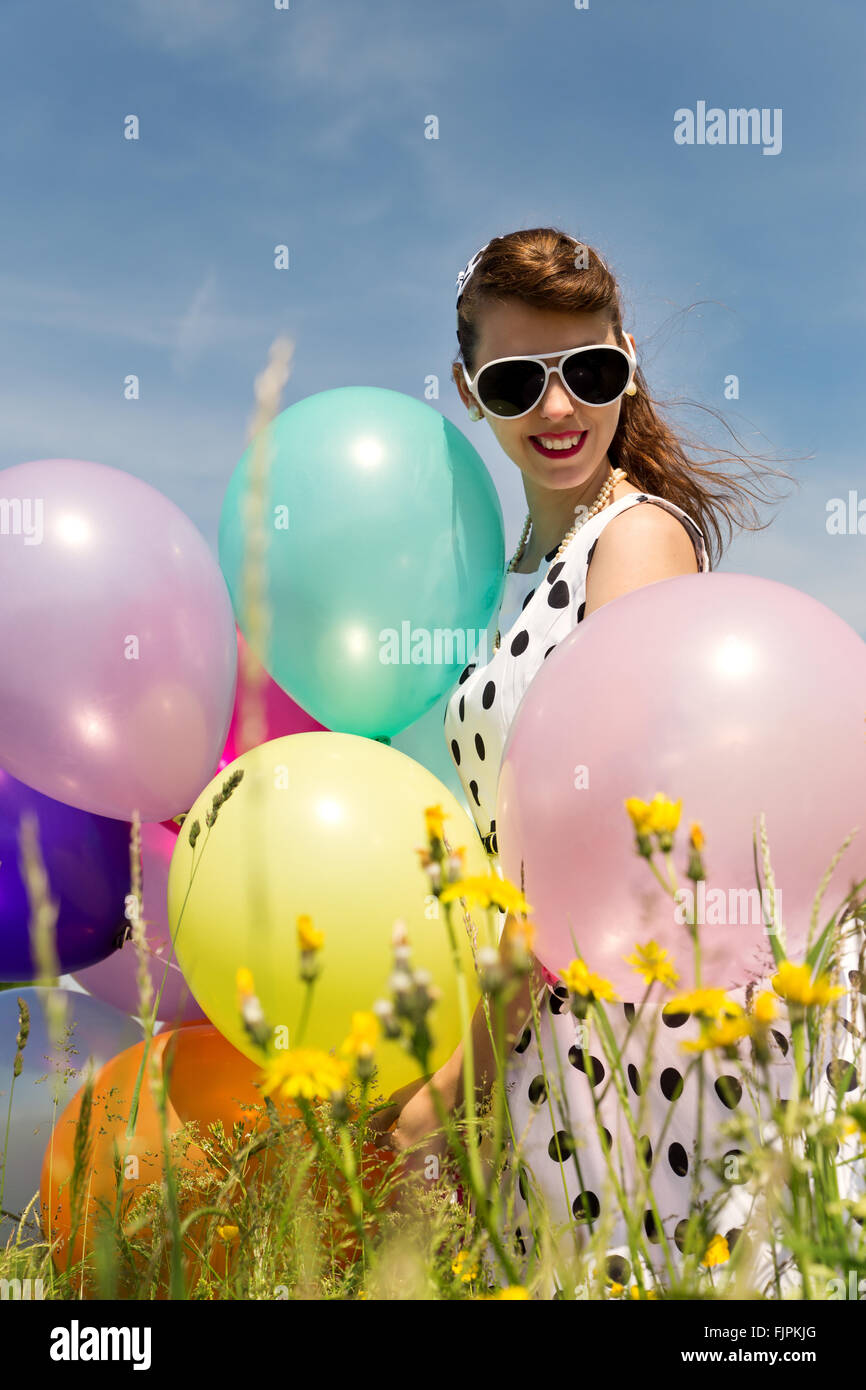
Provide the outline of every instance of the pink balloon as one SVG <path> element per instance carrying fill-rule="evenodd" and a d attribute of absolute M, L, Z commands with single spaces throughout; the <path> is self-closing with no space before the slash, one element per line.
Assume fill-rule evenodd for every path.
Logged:
<path fill-rule="evenodd" d="M 143 821 L 160 821 L 187 809 L 214 773 L 229 725 L 236 672 L 235 627 L 229 594 L 216 560 L 197 528 L 175 504 L 140 479 L 98 463 L 51 459 L 21 464 L 0 472 L 0 497 L 7 500 L 8 530 L 0 539 L 0 765 L 35 789 L 82 810 L 129 820 L 135 808 Z"/>
<path fill-rule="evenodd" d="M 292 699 L 264 670 L 254 656 L 254 665 L 264 678 L 261 689 L 264 706 L 265 732 L 261 741 L 265 742 L 287 735 L 301 732 L 324 731 L 325 728 Z M 238 685 L 227 739 L 217 770 L 220 770 L 238 757 L 241 751 L 238 742 L 240 733 L 241 713 L 240 705 L 242 661 L 249 650 L 241 632 L 237 628 L 238 658 Z"/>
<path fill-rule="evenodd" d="M 761 923 L 752 845 L 753 826 L 763 810 L 789 959 L 802 959 L 814 895 L 832 857 L 848 833 L 866 823 L 866 644 L 840 617 L 812 598 L 786 585 L 741 574 L 715 573 L 673 578 L 641 588 L 602 607 L 565 638 L 538 671 L 520 704 L 502 755 L 496 818 L 503 873 L 524 889 L 536 927 L 538 959 L 557 972 L 575 956 L 570 929 L 589 968 L 610 979 L 624 1000 L 640 998 L 644 983 L 622 959 L 651 938 L 670 951 L 681 976 L 677 988 L 693 986 L 692 945 L 683 920 L 687 903 L 674 905 L 635 850 L 634 831 L 623 804 L 632 795 L 648 802 L 657 791 L 684 805 L 672 857 L 680 887 L 687 888 L 689 823 L 697 820 L 704 830 L 707 880 L 699 910 L 703 983 L 733 988 L 772 970 L 769 940 Z M 856 880 L 866 877 L 866 835 L 859 834 L 835 870 L 826 893 L 822 925 Z"/>
<path fill-rule="evenodd" d="M 142 906 L 148 951 L 148 967 L 154 1002 L 165 977 L 157 1018 L 175 1024 L 189 1020 L 203 1020 L 205 1016 L 188 989 L 177 961 L 171 952 L 171 940 L 167 909 L 167 885 L 169 868 L 177 836 L 159 824 L 150 823 L 141 826 L 142 854 Z M 103 961 L 74 973 L 74 977 L 91 995 L 129 1014 L 138 1015 L 139 993 L 137 982 L 138 954 L 133 943 L 128 941 Z"/>

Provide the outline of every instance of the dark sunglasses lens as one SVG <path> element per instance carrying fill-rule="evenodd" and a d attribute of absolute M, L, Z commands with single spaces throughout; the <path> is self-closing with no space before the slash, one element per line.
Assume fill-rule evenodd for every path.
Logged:
<path fill-rule="evenodd" d="M 584 402 L 591 405 L 604 405 L 616 400 L 623 392 L 627 384 L 629 369 L 625 357 L 617 350 L 601 347 L 585 352 L 577 353 L 562 363 L 563 376 L 570 390 Z"/>
<path fill-rule="evenodd" d="M 521 415 L 531 409 L 540 397 L 544 380 L 544 372 L 540 364 L 525 360 L 494 363 L 482 370 L 476 385 L 477 394 L 485 408 L 492 413 L 503 418 L 508 418 Z"/>

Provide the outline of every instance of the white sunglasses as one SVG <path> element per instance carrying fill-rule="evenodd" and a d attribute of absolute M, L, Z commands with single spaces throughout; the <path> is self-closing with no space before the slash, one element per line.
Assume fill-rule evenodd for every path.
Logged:
<path fill-rule="evenodd" d="M 611 344 L 597 344 L 545 354 L 558 360 L 551 366 L 538 356 L 517 356 L 495 359 L 483 365 L 471 380 L 463 364 L 463 373 L 468 389 L 484 409 L 499 418 L 516 419 L 530 413 L 544 396 L 551 374 L 555 373 L 569 393 L 582 404 L 597 406 L 612 404 L 622 396 L 630 386 L 637 367 L 636 359 L 630 351 Z"/>

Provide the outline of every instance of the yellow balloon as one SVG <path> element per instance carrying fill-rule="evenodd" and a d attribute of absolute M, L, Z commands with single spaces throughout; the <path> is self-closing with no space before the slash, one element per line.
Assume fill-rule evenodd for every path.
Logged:
<path fill-rule="evenodd" d="M 173 854 L 168 885 L 168 909 L 178 962 L 195 998 L 224 1036 L 253 1061 L 281 1055 L 280 1048 L 297 1046 L 305 988 L 299 976 L 298 915 L 308 914 L 325 939 L 302 1046 L 328 1051 L 340 1045 L 350 1031 L 352 1012 L 371 1009 L 377 999 L 389 997 L 389 978 L 393 970 L 392 931 L 397 918 L 406 923 L 413 967 L 427 969 L 441 994 L 428 1017 L 435 1045 L 430 1062 L 435 1069 L 447 1059 L 461 1039 L 459 1000 L 444 907 L 436 900 L 415 848 L 427 845 L 424 808 L 439 804 L 445 813 L 444 834 L 451 848 L 466 847 L 463 876 L 489 875 L 490 865 L 474 824 L 449 790 L 431 772 L 398 750 L 362 736 L 332 732 L 298 733 L 267 742 L 240 756 L 211 780 L 187 815 Z M 384 1096 L 419 1076 L 418 1064 L 399 1043 L 380 1037 L 376 1050 L 379 1088 Z M 271 1035 L 266 1051 L 242 1028 L 235 977 L 241 967 L 249 968 Z M 472 1012 L 478 999 L 477 977 L 462 902 L 454 902 L 451 911 Z M 205 818 L 225 780 L 239 768 L 245 774 L 208 828 Z M 488 944 L 486 912 L 472 910 L 477 946 Z M 188 841 L 195 820 L 202 826 L 193 848 Z"/>

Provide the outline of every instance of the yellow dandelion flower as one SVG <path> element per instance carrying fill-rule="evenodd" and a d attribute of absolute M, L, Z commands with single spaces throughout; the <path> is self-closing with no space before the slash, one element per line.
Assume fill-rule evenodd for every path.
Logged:
<path fill-rule="evenodd" d="M 671 989 L 679 977 L 667 948 L 661 948 L 653 939 L 644 945 L 636 944 L 634 955 L 624 958 L 644 980 L 647 985 L 657 982 Z"/>
<path fill-rule="evenodd" d="M 528 914 L 533 910 L 518 889 L 506 879 L 502 879 L 496 873 L 458 879 L 449 884 L 440 895 L 440 901 L 446 903 L 464 898 L 469 906 L 477 905 L 485 908 L 494 905 L 513 914 Z"/>
<path fill-rule="evenodd" d="M 443 810 L 441 805 L 437 804 L 425 808 L 424 813 L 425 817 L 426 831 L 429 839 L 443 839 L 443 820 L 450 817 Z"/>
<path fill-rule="evenodd" d="M 846 1114 L 857 1126 L 862 1134 L 866 1137 L 866 1102 L 854 1102 L 848 1108 Z"/>
<path fill-rule="evenodd" d="M 630 797 L 625 800 L 624 804 L 635 830 L 638 835 L 646 835 L 650 833 L 651 808 L 649 804 L 636 797 Z"/>
<path fill-rule="evenodd" d="M 722 1049 L 734 1046 L 737 1042 L 751 1033 L 753 1024 L 747 1015 L 740 1017 L 719 1019 L 703 1029 L 699 1038 L 693 1041 L 685 1041 L 681 1043 L 682 1050 L 689 1052 L 701 1052 L 713 1049 Z"/>
<path fill-rule="evenodd" d="M 380 1026 L 377 1016 L 370 1011 L 357 1011 L 352 1013 L 351 1032 L 341 1046 L 340 1050 L 341 1054 L 362 1057 L 369 1057 L 373 1054 L 374 1048 L 379 1036 Z"/>
<path fill-rule="evenodd" d="M 252 973 L 248 968 L 242 967 L 237 970 L 236 975 L 236 986 L 238 995 L 240 1000 L 245 1000 L 251 998 L 255 995 L 255 990 L 254 981 Z"/>
<path fill-rule="evenodd" d="M 317 951 L 323 946 L 325 938 L 324 933 L 314 928 L 312 922 L 312 918 L 307 914 L 297 916 L 298 947 L 302 951 Z"/>
<path fill-rule="evenodd" d="M 694 851 L 699 852 L 704 848 L 705 842 L 705 837 L 701 825 L 697 822 L 692 822 L 690 826 L 690 831 L 689 840 L 690 846 Z"/>
<path fill-rule="evenodd" d="M 568 991 L 590 998 L 601 1000 L 612 1000 L 618 998 L 613 989 L 611 982 L 588 970 L 585 961 L 576 959 L 559 972 Z"/>
<path fill-rule="evenodd" d="M 829 974 L 822 974 L 812 980 L 810 966 L 785 960 L 780 965 L 777 974 L 772 977 L 772 985 L 777 994 L 789 1002 L 804 1006 L 825 1005 L 845 994 L 844 988 L 831 985 Z"/>
<path fill-rule="evenodd" d="M 479 1269 L 477 1259 L 467 1251 L 459 1251 L 452 1263 L 452 1271 L 463 1283 L 469 1283 L 478 1277 Z"/>
<path fill-rule="evenodd" d="M 648 809 L 649 830 L 658 834 L 672 834 L 679 825 L 682 807 L 682 801 L 672 802 L 666 797 L 660 793 L 656 793 Z"/>
<path fill-rule="evenodd" d="M 753 1007 L 753 1016 L 759 1025 L 769 1025 L 778 1015 L 778 1004 L 772 993 L 768 991 L 762 991 L 755 999 Z"/>
<path fill-rule="evenodd" d="M 263 1094 L 268 1095 L 277 1090 L 284 1097 L 300 1097 L 304 1099 L 327 1099 L 336 1094 L 341 1094 L 345 1091 L 348 1074 L 348 1068 L 346 1063 L 328 1053 L 314 1049 L 293 1049 L 268 1062 L 264 1072 Z"/>
<path fill-rule="evenodd" d="M 719 988 L 702 988 L 679 995 L 667 1002 L 662 1012 L 685 1012 L 692 1013 L 704 1018 L 715 1020 L 724 1016 L 737 1017 L 743 1012 L 740 1006 L 728 997 L 725 991 Z"/>
<path fill-rule="evenodd" d="M 700 1263 L 707 1268 L 716 1267 L 727 1262 L 730 1257 L 730 1248 L 724 1235 L 716 1234 L 712 1238 Z"/>

